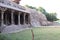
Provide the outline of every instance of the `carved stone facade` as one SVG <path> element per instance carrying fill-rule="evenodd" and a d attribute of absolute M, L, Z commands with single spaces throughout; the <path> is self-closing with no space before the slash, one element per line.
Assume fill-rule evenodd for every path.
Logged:
<path fill-rule="evenodd" d="M 20 27 L 26 27 L 30 27 L 30 21 L 29 18 L 30 20 L 30 16 L 29 12 L 26 11 L 25 8 L 21 8 L 23 7 L 15 3 L 11 2 L 7 0 L 0 0 L 0 31 L 1 33 L 4 29 L 5 28 L 12 25 L 16 25 Z M 5 2 L 8 1 L 7 3 Z M 28 26 L 26 26 L 26 25 L 27 25 Z"/>

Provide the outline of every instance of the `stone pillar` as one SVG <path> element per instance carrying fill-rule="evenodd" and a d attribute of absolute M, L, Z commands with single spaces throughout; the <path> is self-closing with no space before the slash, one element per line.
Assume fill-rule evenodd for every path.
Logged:
<path fill-rule="evenodd" d="M 25 23 L 25 19 L 26 13 L 24 13 L 24 25 Z"/>
<path fill-rule="evenodd" d="M 0 31 L 1 33 L 4 27 L 3 23 L 4 25 L 4 16 L 3 18 L 4 14 L 4 13 L 7 8 L 4 8 L 0 7 L 1 13 L 1 24 Z"/>
<path fill-rule="evenodd" d="M 13 16 L 14 10 L 12 10 L 11 13 L 11 20 L 12 26 L 14 24 L 14 20 Z"/>
<path fill-rule="evenodd" d="M 18 15 L 18 23 L 20 26 L 20 16 L 21 12 L 19 12 Z"/>
<path fill-rule="evenodd" d="M 4 14 L 4 11 L 2 11 L 1 14 L 1 26 L 3 26 L 4 22 L 4 16 L 3 18 Z"/>
<path fill-rule="evenodd" d="M 28 15 L 28 24 L 30 24 L 30 15 Z"/>
<path fill-rule="evenodd" d="M 28 25 L 29 23 L 29 13 L 28 15 Z"/>
<path fill-rule="evenodd" d="M 7 24 L 7 13 L 5 16 L 6 26 Z"/>
<path fill-rule="evenodd" d="M 6 8 L 1 8 L 1 26 L 3 26 L 4 22 L 4 12 L 8 9 Z"/>

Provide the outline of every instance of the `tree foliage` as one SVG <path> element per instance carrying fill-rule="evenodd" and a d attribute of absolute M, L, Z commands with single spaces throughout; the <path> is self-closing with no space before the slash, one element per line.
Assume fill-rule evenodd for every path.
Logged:
<path fill-rule="evenodd" d="M 48 13 L 47 15 L 46 13 L 47 20 L 50 21 L 57 21 L 58 20 L 55 14 L 57 13 Z"/>
<path fill-rule="evenodd" d="M 25 6 L 32 9 L 36 9 L 37 11 L 37 8 L 32 6 L 26 5 Z"/>
<path fill-rule="evenodd" d="M 46 14 L 47 13 L 45 9 L 41 7 L 39 7 L 38 10 L 39 11 L 43 13 L 44 14 Z"/>

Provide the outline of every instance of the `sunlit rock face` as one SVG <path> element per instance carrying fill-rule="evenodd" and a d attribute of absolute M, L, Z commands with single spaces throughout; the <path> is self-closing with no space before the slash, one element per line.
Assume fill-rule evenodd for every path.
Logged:
<path fill-rule="evenodd" d="M 40 22 L 42 26 L 47 26 L 47 19 L 45 15 L 43 13 L 39 12 L 38 11 L 39 17 L 38 15 L 39 19 L 39 23 Z"/>
<path fill-rule="evenodd" d="M 35 27 L 37 27 L 41 26 L 41 22 L 40 24 L 39 19 L 38 15 L 39 15 L 37 11 L 33 9 L 28 10 L 32 13 L 30 14 L 31 20 L 31 25 Z"/>
<path fill-rule="evenodd" d="M 26 10 L 31 12 L 30 16 L 31 18 L 31 25 L 35 27 L 46 26 L 47 26 L 47 21 L 46 17 L 43 13 L 39 12 L 34 9 L 26 8 L 28 9 Z"/>

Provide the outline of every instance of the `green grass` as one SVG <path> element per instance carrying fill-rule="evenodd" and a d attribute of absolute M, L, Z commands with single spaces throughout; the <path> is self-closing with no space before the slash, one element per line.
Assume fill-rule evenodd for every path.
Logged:
<path fill-rule="evenodd" d="M 60 40 L 60 28 L 33 28 L 34 34 L 34 40 Z M 30 28 L 29 30 L 25 30 L 17 33 L 5 34 L 0 34 L 0 40 L 32 40 L 32 36 Z"/>

